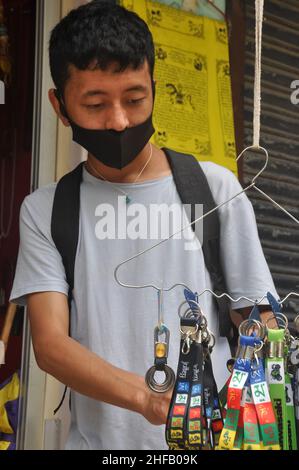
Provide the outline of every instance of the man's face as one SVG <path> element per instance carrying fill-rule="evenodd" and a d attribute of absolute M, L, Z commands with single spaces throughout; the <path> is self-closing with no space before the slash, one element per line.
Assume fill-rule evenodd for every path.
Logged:
<path fill-rule="evenodd" d="M 153 102 L 152 83 L 148 63 L 146 60 L 143 65 L 136 70 L 129 68 L 122 72 L 115 72 L 115 65 L 104 71 L 99 69 L 82 71 L 71 65 L 69 70 L 70 76 L 66 84 L 64 95 L 64 101 L 67 112 L 70 118 L 79 126 L 88 129 L 97 129 L 122 131 L 128 127 L 132 127 L 142 123 L 152 114 Z"/>

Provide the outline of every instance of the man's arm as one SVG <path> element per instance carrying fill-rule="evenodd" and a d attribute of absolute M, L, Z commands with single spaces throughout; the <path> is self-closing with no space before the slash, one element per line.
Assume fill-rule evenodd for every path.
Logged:
<path fill-rule="evenodd" d="M 93 399 L 133 411 L 141 414 L 151 423 L 157 425 L 165 424 L 170 403 L 171 392 L 164 394 L 155 394 L 148 389 L 143 378 L 135 374 L 120 369 L 110 364 L 68 336 L 69 322 L 69 311 L 67 297 L 63 294 L 56 292 L 42 292 L 28 295 L 27 302 L 32 334 L 33 345 L 37 362 L 40 368 L 74 390 Z"/>

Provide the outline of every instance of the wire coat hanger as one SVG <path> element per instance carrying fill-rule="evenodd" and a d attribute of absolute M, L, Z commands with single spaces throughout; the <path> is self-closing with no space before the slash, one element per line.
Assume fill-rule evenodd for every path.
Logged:
<path fill-rule="evenodd" d="M 152 284 L 140 285 L 142 286 L 126 284 L 120 281 L 118 277 L 118 272 L 120 268 L 129 262 L 141 256 L 168 241 L 188 228 L 202 220 L 218 209 L 229 203 L 236 198 L 250 189 L 253 188 L 259 192 L 264 197 L 270 201 L 273 205 L 281 210 L 299 225 L 299 220 L 297 219 L 267 194 L 256 186 L 256 182 L 267 167 L 269 159 L 268 151 L 263 147 L 260 146 L 260 126 L 261 104 L 261 63 L 262 41 L 262 35 L 264 0 L 255 0 L 256 18 L 256 49 L 255 72 L 254 95 L 253 139 L 253 145 L 246 147 L 237 158 L 237 162 L 247 151 L 251 150 L 264 152 L 266 160 L 262 168 L 253 178 L 248 186 L 232 197 L 212 209 L 205 214 L 188 224 L 182 229 L 174 233 L 169 237 L 142 251 L 120 263 L 115 269 L 114 276 L 117 283 L 123 287 L 136 289 L 153 288 L 160 292 L 170 291 L 179 286 L 191 289 L 185 284 L 180 282 L 175 284 L 170 287 L 166 288 Z M 218 295 L 210 289 L 206 289 L 197 295 L 199 297 L 208 292 L 218 299 L 225 297 L 234 303 L 243 300 L 249 301 L 253 304 L 260 304 L 266 297 L 266 295 L 259 299 L 251 299 L 244 296 L 234 299 L 226 292 L 220 295 Z M 279 301 L 281 305 L 291 296 L 299 296 L 297 292 L 292 292 Z"/>
<path fill-rule="evenodd" d="M 161 289 L 161 286 L 157 286 L 152 284 L 142 285 L 142 286 L 126 284 L 121 282 L 118 277 L 118 271 L 122 266 L 135 259 L 141 256 L 166 242 L 184 231 L 188 228 L 202 220 L 209 215 L 230 202 L 245 192 L 249 189 L 255 186 L 255 182 L 257 179 L 263 172 L 267 166 L 269 157 L 266 149 L 260 147 L 265 153 L 266 158 L 266 162 L 262 168 L 254 177 L 249 185 L 244 189 L 229 199 L 220 204 L 216 206 L 205 214 L 188 224 L 184 227 L 167 238 L 162 240 L 154 245 L 142 251 L 120 263 L 116 268 L 114 272 L 114 276 L 117 283 L 122 286 L 128 288 L 142 289 L 143 288 L 153 288 L 159 291 L 169 291 L 173 289 L 178 286 L 184 287 L 190 290 L 188 286 L 183 283 L 177 283 L 169 288 L 165 288 Z M 251 146 L 244 149 L 238 157 L 237 161 L 250 149 L 253 147 Z"/>

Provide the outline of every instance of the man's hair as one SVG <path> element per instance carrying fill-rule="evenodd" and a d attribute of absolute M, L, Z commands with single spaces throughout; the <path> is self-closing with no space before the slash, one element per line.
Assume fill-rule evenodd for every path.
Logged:
<path fill-rule="evenodd" d="M 51 34 L 49 50 L 51 74 L 56 87 L 60 93 L 64 93 L 65 86 L 69 76 L 69 68 L 71 64 L 80 70 L 95 69 L 107 70 L 112 63 L 118 64 L 116 72 L 124 71 L 129 67 L 135 69 L 142 66 L 146 59 L 149 65 L 151 77 L 153 78 L 155 55 L 152 35 L 146 23 L 136 14 L 127 10 L 110 0 L 95 0 L 74 10 L 73 10 L 56 25 Z"/>

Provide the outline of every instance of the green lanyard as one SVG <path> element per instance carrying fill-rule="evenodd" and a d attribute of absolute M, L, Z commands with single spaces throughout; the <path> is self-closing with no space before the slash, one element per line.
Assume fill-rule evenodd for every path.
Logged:
<path fill-rule="evenodd" d="M 279 443 L 282 450 L 288 450 L 287 410 L 286 404 L 285 381 L 284 354 L 284 339 L 285 329 L 268 329 L 267 333 L 269 345 L 268 356 L 266 359 L 267 381 L 269 385 L 269 391 L 275 414 L 279 436 Z"/>

